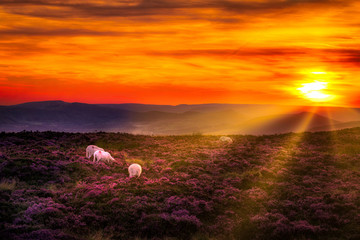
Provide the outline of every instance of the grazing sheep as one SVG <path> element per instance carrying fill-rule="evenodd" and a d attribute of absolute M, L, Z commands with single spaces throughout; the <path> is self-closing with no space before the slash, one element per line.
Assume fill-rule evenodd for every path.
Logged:
<path fill-rule="evenodd" d="M 111 161 L 109 160 L 114 161 L 116 160 L 111 156 L 109 152 L 104 151 L 100 150 L 96 150 L 98 151 L 95 151 L 94 156 L 94 161 L 99 162 L 100 160 L 109 162 Z"/>
<path fill-rule="evenodd" d="M 95 151 L 99 150 L 103 151 L 105 150 L 95 145 L 89 145 L 86 149 L 86 157 L 90 159 L 93 155 L 94 156 Z"/>
<path fill-rule="evenodd" d="M 221 136 L 219 140 L 222 142 L 233 143 L 233 141 L 230 137 L 222 136 L 222 138 Z"/>
<path fill-rule="evenodd" d="M 140 177 L 142 170 L 141 166 L 140 165 L 135 163 L 136 164 L 131 164 L 128 169 L 130 178 L 135 176 Z"/>

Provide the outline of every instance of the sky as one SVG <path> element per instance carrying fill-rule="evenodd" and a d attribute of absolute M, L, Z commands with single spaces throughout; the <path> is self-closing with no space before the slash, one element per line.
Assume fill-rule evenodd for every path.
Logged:
<path fill-rule="evenodd" d="M 323 105 L 353 107 L 360 107 L 360 1 L 348 0 L 142 0 L 0 0 L 0 105 L 9 105 L 32 101 L 59 100 L 70 102 L 105 103 L 192 104 L 206 103 L 236 103 L 300 105 Z"/>

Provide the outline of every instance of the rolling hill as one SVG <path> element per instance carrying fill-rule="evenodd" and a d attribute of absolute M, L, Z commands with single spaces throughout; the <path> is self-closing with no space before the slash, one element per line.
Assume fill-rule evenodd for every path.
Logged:
<path fill-rule="evenodd" d="M 332 108 L 319 108 L 315 114 L 307 112 L 308 108 L 304 107 L 242 104 L 226 104 L 168 105 L 124 104 L 99 104 L 71 103 L 60 101 L 46 101 L 42 102 L 32 102 L 9 106 L 0 106 L 0 131 L 15 132 L 24 130 L 41 131 L 90 132 L 96 131 L 117 132 L 125 132 L 139 134 L 161 134 L 159 135 L 200 133 L 207 134 L 253 134 L 257 135 L 304 131 L 324 131 L 359 126 L 358 109 Z"/>
<path fill-rule="evenodd" d="M 270 134 L 292 132 L 298 132 L 309 131 L 317 127 L 323 127 L 322 130 L 330 130 L 330 123 L 336 124 L 340 124 L 340 122 L 320 115 L 307 112 L 302 112 L 300 113 L 292 114 L 274 115 L 261 117 L 250 120 L 252 121 L 247 121 L 239 125 L 239 133 L 246 134 Z"/>

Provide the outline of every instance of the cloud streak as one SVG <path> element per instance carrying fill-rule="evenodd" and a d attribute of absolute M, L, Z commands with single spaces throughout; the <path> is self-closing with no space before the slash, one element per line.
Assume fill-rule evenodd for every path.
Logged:
<path fill-rule="evenodd" d="M 112 17 L 116 16 L 125 17 L 138 16 L 163 15 L 181 15 L 180 9 L 213 9 L 230 13 L 243 14 L 266 13 L 270 11 L 283 11 L 287 9 L 297 10 L 298 9 L 332 7 L 342 6 L 351 4 L 354 1 L 350 0 L 341 1 L 339 0 L 310 0 L 264 1 L 234 1 L 212 0 L 187 1 L 185 0 L 153 0 L 131 1 L 83 1 L 31 0 L 27 1 L 23 0 L 3 0 L 0 4 L 10 13 L 28 15 L 42 17 L 71 17 L 75 16 L 86 17 L 92 16 L 105 17 Z M 26 5 L 26 10 L 22 7 Z M 73 14 L 68 13 L 73 12 Z"/>
<path fill-rule="evenodd" d="M 126 101 L 119 96 L 126 91 L 146 97 L 137 99 L 148 103 L 179 103 L 181 94 L 190 97 L 186 103 L 199 102 L 196 92 L 203 93 L 207 102 L 252 102 L 257 103 L 286 101 L 301 104 L 308 103 L 291 94 L 301 83 L 315 80 L 311 72 L 329 72 L 327 79 L 335 86 L 342 86 L 338 95 L 356 95 L 352 89 L 359 87 L 353 80 L 360 77 L 359 64 L 360 60 L 357 16 L 360 15 L 360 3 L 350 0 L 229 0 L 225 1 L 215 0 L 144 0 L 140 1 L 92 0 L 77 1 L 65 0 L 1 0 L 0 5 L 0 17 L 3 23 L 0 29 L 0 58 L 5 59 L 0 66 L 0 76 L 32 81 L 36 78 L 38 86 L 66 79 L 66 84 L 55 84 L 59 90 L 76 89 L 85 82 L 97 85 L 106 83 L 112 93 L 108 100 L 112 102 Z M 7 96 L 15 96 L 10 80 L 7 84 Z M 169 94 L 156 92 L 153 86 L 167 90 Z M 93 100 L 91 96 L 85 96 L 81 99 Z M 51 93 L 43 93 L 44 97 L 50 97 Z M 67 100 L 71 101 L 70 92 Z M 152 91 L 157 93 L 153 98 Z M 30 92 L 28 96 L 36 96 Z"/>

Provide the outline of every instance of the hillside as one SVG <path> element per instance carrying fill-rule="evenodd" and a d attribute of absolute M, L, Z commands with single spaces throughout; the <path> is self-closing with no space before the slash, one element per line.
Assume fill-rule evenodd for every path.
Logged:
<path fill-rule="evenodd" d="M 219 141 L 219 136 L 186 135 L 178 136 L 154 136 L 117 133 L 81 133 L 37 132 L 0 133 L 0 238 L 25 240 L 60 239 L 84 240 L 89 239 L 190 239 L 194 240 L 213 239 L 359 239 L 360 203 L 360 127 L 341 131 L 257 136 L 233 135 L 234 144 L 225 144 Z M 95 144 L 109 151 L 115 159 L 115 163 L 94 163 L 85 157 L 85 147 L 90 144 Z M 141 164 L 144 171 L 139 178 L 128 178 L 127 166 L 134 162 Z"/>
<path fill-rule="evenodd" d="M 243 123 L 238 126 L 239 132 L 237 133 L 248 134 L 274 134 L 278 133 L 299 132 L 307 131 L 315 129 L 318 127 L 325 131 L 332 130 L 329 128 L 330 124 L 340 124 L 340 122 L 317 114 L 306 112 L 302 112 L 295 114 L 286 114 L 266 116 L 257 118 L 247 121 Z"/>
<path fill-rule="evenodd" d="M 313 131 L 323 131 L 334 130 L 338 130 L 342 129 L 351 128 L 360 127 L 360 121 L 351 121 L 349 122 L 341 123 L 337 123 L 330 125 L 326 125 L 318 127 L 315 127 L 309 130 Z"/>
<path fill-rule="evenodd" d="M 166 135 L 177 135 L 198 133 L 207 134 L 249 134 L 258 135 L 305 131 L 303 130 L 318 131 L 360 126 L 356 122 L 360 121 L 360 115 L 358 109 L 335 108 L 327 108 L 321 107 L 317 108 L 315 114 L 313 108 L 305 107 L 240 104 L 217 104 L 175 105 L 117 104 L 99 104 L 69 103 L 61 101 L 47 101 L 45 102 L 33 102 L 10 106 L 0 106 L 0 131 L 17 132 L 25 130 L 40 131 L 90 132 L 100 131 L 111 132 L 123 132 L 135 134 Z"/>

